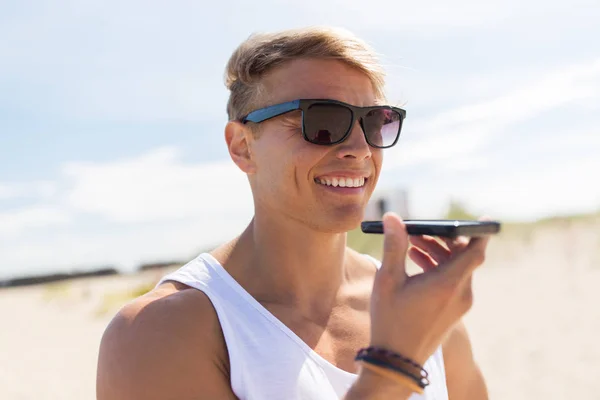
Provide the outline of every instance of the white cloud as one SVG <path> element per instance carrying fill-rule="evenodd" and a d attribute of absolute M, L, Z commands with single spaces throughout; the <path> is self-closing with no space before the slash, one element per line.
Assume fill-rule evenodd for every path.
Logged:
<path fill-rule="evenodd" d="M 600 97 L 600 59 L 574 65 L 549 72 L 535 81 L 524 87 L 513 88 L 498 96 L 472 104 L 455 108 L 432 117 L 413 122 L 407 120 L 406 131 L 399 145 L 388 152 L 384 166 L 385 170 L 391 170 L 400 167 L 430 161 L 442 165 L 446 159 L 473 154 L 484 146 L 496 135 L 502 135 L 511 125 L 524 121 L 551 110 L 557 110 L 562 106 L 573 104 L 586 104 L 597 102 Z"/>
<path fill-rule="evenodd" d="M 10 198 L 15 196 L 15 192 L 14 188 L 8 185 L 4 184 L 0 184 L 0 199 L 5 199 Z"/>
<path fill-rule="evenodd" d="M 210 221 L 224 214 L 246 217 L 253 211 L 251 194 L 246 176 L 231 161 L 203 164 L 184 164 L 178 158 L 178 150 L 172 147 L 157 149 L 147 154 L 126 160 L 103 163 L 70 163 L 64 167 L 65 174 L 74 182 L 66 196 L 67 204 L 77 210 L 87 212 L 96 213 L 116 222 L 141 222 L 167 220 L 186 218 L 205 218 Z"/>
<path fill-rule="evenodd" d="M 69 163 L 64 166 L 65 187 L 70 187 L 55 200 L 61 202 L 63 211 L 50 208 L 26 209 L 10 214 L 0 214 L 0 233 L 5 236 L 0 243 L 3 263 L 30 271 L 48 268 L 58 269 L 112 265 L 129 270 L 144 262 L 186 259 L 209 246 L 217 245 L 238 235 L 252 218 L 253 204 L 247 178 L 231 161 L 199 164 L 187 164 L 181 161 L 181 152 L 174 147 L 158 148 L 140 156 L 116 161 L 99 163 Z M 49 226 L 55 228 L 52 235 L 36 230 Z"/>
<path fill-rule="evenodd" d="M 589 62 L 573 65 L 549 72 L 535 81 L 522 88 L 514 88 L 504 95 L 479 103 L 461 107 L 441 114 L 429 121 L 424 128 L 428 131 L 433 131 L 450 126 L 457 126 L 484 121 L 500 122 L 506 125 L 529 118 L 549 109 L 578 100 L 585 100 L 591 98 L 597 98 L 600 87 L 600 58 Z"/>
<path fill-rule="evenodd" d="M 33 206 L 9 212 L 0 213 L 0 236 L 13 237 L 19 235 L 27 230 L 52 226 L 61 225 L 69 222 L 69 217 L 65 211 L 56 208 L 45 206 Z"/>
<path fill-rule="evenodd" d="M 0 184 L 0 200 L 6 199 L 25 198 L 47 199 L 56 194 L 58 189 L 55 182 L 45 181 L 38 181 L 36 182 L 1 183 Z"/>
<path fill-rule="evenodd" d="M 600 209 L 600 185 L 595 184 L 600 167 L 600 159 L 597 155 L 600 150 L 600 126 L 561 132 L 549 132 L 519 141 L 519 152 L 509 149 L 490 150 L 456 158 L 451 162 L 441 165 L 432 160 L 425 172 L 416 178 L 411 178 L 400 168 L 395 171 L 389 171 L 382 175 L 382 183 L 390 187 L 400 179 L 408 191 L 411 215 L 421 218 L 434 218 L 442 216 L 452 198 L 463 202 L 475 213 L 492 215 L 497 218 L 511 220 L 530 220 L 549 216 L 591 212 Z M 424 168 L 418 166 L 408 169 L 409 174 Z"/>
<path fill-rule="evenodd" d="M 184 221 L 172 221 L 165 223 L 135 224 L 113 225 L 108 232 L 98 228 L 89 233 L 76 226 L 65 229 L 58 229 L 51 235 L 32 235 L 24 240 L 11 239 L 0 241 L 0 254 L 2 254 L 2 265 L 0 265 L 0 277 L 23 273 L 92 268 L 104 266 L 114 266 L 120 270 L 131 271 L 146 262 L 187 261 L 202 251 L 231 239 L 242 230 L 249 220 L 231 218 L 225 213 L 216 213 L 210 218 L 189 218 Z"/>
<path fill-rule="evenodd" d="M 510 220 L 532 220 L 553 215 L 565 215 L 598 211 L 600 207 L 600 185 L 595 184 L 597 173 L 600 169 L 600 158 L 593 156 L 564 163 L 538 168 L 524 168 L 517 173 L 506 173 L 488 168 L 489 174 L 483 177 L 460 179 L 433 179 L 413 185 L 410 190 L 412 211 L 420 216 L 429 215 L 439 216 L 452 198 L 465 203 L 468 209 L 480 214 L 488 214 L 495 218 Z"/>

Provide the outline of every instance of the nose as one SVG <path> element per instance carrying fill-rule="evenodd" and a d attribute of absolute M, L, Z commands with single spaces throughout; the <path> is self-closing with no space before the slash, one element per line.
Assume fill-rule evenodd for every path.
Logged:
<path fill-rule="evenodd" d="M 359 160 L 362 160 L 370 158 L 372 154 L 372 148 L 367 142 L 362 128 L 359 122 L 356 121 L 348 138 L 338 145 L 337 152 L 337 158 L 351 158 Z"/>

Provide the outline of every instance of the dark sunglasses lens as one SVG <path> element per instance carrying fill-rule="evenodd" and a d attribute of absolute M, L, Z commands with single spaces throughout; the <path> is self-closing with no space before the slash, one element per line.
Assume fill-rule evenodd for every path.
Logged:
<path fill-rule="evenodd" d="M 362 120 L 363 128 L 370 144 L 375 147 L 388 147 L 394 144 L 399 136 L 402 125 L 402 117 L 398 112 L 386 108 L 372 109 Z"/>
<path fill-rule="evenodd" d="M 308 141 L 317 144 L 325 145 L 339 142 L 344 136 L 350 128 L 352 121 L 352 114 L 351 110 L 343 106 L 335 104 L 321 104 L 317 103 L 310 106 L 304 113 L 304 132 Z"/>

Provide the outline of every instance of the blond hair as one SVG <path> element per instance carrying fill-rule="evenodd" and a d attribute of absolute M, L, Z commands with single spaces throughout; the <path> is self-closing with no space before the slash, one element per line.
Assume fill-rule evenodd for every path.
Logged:
<path fill-rule="evenodd" d="M 251 112 L 258 102 L 261 95 L 261 80 L 270 71 L 288 61 L 300 58 L 335 59 L 345 63 L 363 73 L 371 80 L 376 97 L 381 100 L 385 99 L 384 87 L 385 83 L 385 74 L 376 54 L 367 43 L 345 30 L 333 28 L 317 27 L 297 29 L 267 34 L 254 34 L 241 44 L 233 53 L 227 65 L 225 75 L 225 84 L 230 93 L 227 108 L 227 112 L 230 120 L 237 120 Z"/>

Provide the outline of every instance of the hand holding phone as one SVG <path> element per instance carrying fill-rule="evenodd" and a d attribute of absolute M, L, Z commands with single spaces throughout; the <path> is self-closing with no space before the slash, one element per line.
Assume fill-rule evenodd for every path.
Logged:
<path fill-rule="evenodd" d="M 407 270 L 407 255 L 410 245 L 405 226 L 396 214 L 388 213 L 385 217 L 385 228 L 382 265 L 376 274 L 373 290 L 371 309 L 371 345 L 381 347 L 401 354 L 422 364 L 437 348 L 457 322 L 471 306 L 473 301 L 471 275 L 484 261 L 489 236 L 473 237 L 458 248 L 446 250 L 451 256 L 433 250 L 427 260 L 433 263 L 430 267 L 425 266 L 423 273 L 411 275 Z M 437 230 L 431 230 L 431 226 L 447 228 L 447 221 L 440 224 L 429 221 L 425 224 L 417 222 L 413 226 L 428 228 L 426 233 L 439 234 Z M 423 255 L 433 248 L 433 244 L 441 246 L 436 239 L 416 236 L 413 240 L 424 240 L 429 243 L 421 248 Z M 367 224 L 367 228 L 383 229 L 379 220 L 374 224 Z M 494 231 L 499 226 L 491 223 Z M 459 233 L 452 227 L 449 232 Z M 490 225 L 476 223 L 477 226 Z"/>

